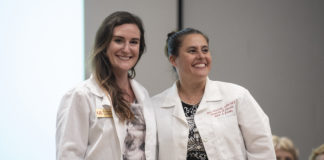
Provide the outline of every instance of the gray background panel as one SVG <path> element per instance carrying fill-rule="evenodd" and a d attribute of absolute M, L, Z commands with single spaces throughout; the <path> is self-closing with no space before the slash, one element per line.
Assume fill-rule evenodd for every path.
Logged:
<path fill-rule="evenodd" d="M 300 159 L 307 159 L 312 149 L 324 143 L 324 114 L 324 76 L 323 72 L 324 66 L 324 1 L 314 0 L 246 0 L 242 1 L 236 0 L 208 0 L 204 1 L 184 0 L 184 27 L 192 27 L 200 29 L 210 37 L 210 46 L 213 58 L 213 66 L 209 78 L 236 83 L 248 88 L 257 101 L 268 115 L 270 119 L 273 134 L 290 137 L 300 151 Z"/>

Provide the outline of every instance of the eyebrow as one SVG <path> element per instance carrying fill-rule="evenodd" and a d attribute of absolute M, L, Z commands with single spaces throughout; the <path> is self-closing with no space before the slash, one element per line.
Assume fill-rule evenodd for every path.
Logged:
<path fill-rule="evenodd" d="M 187 50 L 192 49 L 196 49 L 198 47 L 193 46 L 189 46 L 188 48 L 187 46 Z"/>
<path fill-rule="evenodd" d="M 191 46 L 187 47 L 187 49 L 195 49 L 199 47 L 196 46 Z M 209 46 L 208 45 L 204 45 L 200 48 L 209 48 Z"/>
<path fill-rule="evenodd" d="M 124 37 L 122 36 L 112 36 L 112 38 L 120 38 L 124 39 Z M 140 41 L 140 38 L 133 38 L 130 40 L 136 40 Z"/>

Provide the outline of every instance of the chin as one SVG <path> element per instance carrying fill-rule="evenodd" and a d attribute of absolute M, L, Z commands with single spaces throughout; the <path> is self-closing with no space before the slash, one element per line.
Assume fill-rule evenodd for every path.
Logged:
<path fill-rule="evenodd" d="M 199 75 L 194 75 L 194 78 L 202 80 L 203 79 L 205 79 L 209 76 L 205 74 L 197 74 Z"/>
<path fill-rule="evenodd" d="M 136 64 L 122 64 L 118 67 L 124 70 L 129 70 Z"/>
<path fill-rule="evenodd" d="M 196 76 L 201 77 L 207 77 L 209 73 L 210 72 L 205 71 L 207 72 L 201 72 L 195 73 Z"/>

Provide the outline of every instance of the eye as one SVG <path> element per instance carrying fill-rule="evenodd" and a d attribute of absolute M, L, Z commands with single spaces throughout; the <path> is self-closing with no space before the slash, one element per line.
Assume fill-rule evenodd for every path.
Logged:
<path fill-rule="evenodd" d="M 202 52 L 207 53 L 208 53 L 209 49 L 203 49 Z"/>
<path fill-rule="evenodd" d="M 191 53 L 195 53 L 196 51 L 196 49 L 192 49 L 194 48 L 190 49 L 186 52 Z"/>
<path fill-rule="evenodd" d="M 207 47 L 203 47 L 202 50 L 203 53 L 208 53 L 209 52 L 209 48 Z"/>
<path fill-rule="evenodd" d="M 112 40 L 117 43 L 122 43 L 124 41 L 120 38 L 116 38 Z"/>
<path fill-rule="evenodd" d="M 131 44 L 135 45 L 139 44 L 139 40 L 131 40 L 130 43 Z"/>

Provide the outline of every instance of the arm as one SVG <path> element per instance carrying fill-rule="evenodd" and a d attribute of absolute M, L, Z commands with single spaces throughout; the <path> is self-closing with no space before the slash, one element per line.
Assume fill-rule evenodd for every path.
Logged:
<path fill-rule="evenodd" d="M 68 93 L 63 97 L 57 114 L 56 131 L 56 160 L 83 160 L 87 149 L 88 138 L 89 126 L 89 112 L 90 112 L 89 108 L 90 104 L 88 103 L 87 96 L 81 92 L 73 91 Z"/>
<path fill-rule="evenodd" d="M 247 156 L 249 160 L 265 160 L 263 159 L 271 160 L 275 160 L 276 158 L 273 145 L 271 131 L 268 117 L 267 116 L 251 95 L 246 89 L 238 104 L 238 121 L 244 140 L 247 152 Z"/>

